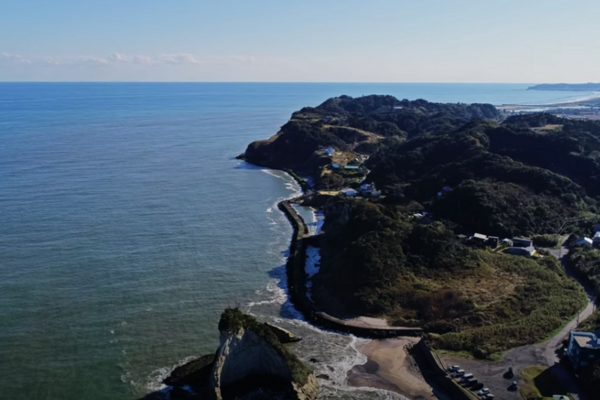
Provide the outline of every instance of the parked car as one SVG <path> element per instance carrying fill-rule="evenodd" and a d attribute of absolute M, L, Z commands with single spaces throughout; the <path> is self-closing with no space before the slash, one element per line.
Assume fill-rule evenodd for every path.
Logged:
<path fill-rule="evenodd" d="M 513 381 L 511 385 L 511 388 L 515 390 L 518 388 L 518 384 L 517 381 Z"/>
<path fill-rule="evenodd" d="M 494 395 L 490 393 L 486 395 L 481 399 L 486 400 L 490 400 L 494 399 Z"/>
<path fill-rule="evenodd" d="M 475 384 L 479 381 L 474 377 L 471 378 L 470 378 L 465 382 L 465 386 L 470 386 Z"/>
<path fill-rule="evenodd" d="M 462 369 L 461 369 L 454 371 L 453 376 L 454 377 L 456 378 L 457 377 L 463 376 L 465 373 L 466 372 Z"/>
<path fill-rule="evenodd" d="M 458 365 L 453 365 L 448 368 L 448 371 L 453 372 L 459 370 L 460 370 L 460 366 Z"/>
<path fill-rule="evenodd" d="M 461 381 L 464 381 L 462 382 L 469 380 L 467 379 L 473 378 L 473 374 L 471 373 L 467 373 L 469 374 L 464 374 L 461 379 Z"/>
<path fill-rule="evenodd" d="M 483 396 L 488 394 L 490 392 L 489 388 L 484 388 L 478 392 L 477 391 L 477 395 L 480 397 L 484 397 Z"/>

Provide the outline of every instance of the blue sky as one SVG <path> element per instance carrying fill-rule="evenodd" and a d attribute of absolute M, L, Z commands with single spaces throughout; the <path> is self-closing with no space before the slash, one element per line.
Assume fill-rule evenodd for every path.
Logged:
<path fill-rule="evenodd" d="M 513 0 L 499 1 L 477 0 L 336 0 L 218 0 L 0 0 L 0 81 L 245 81 L 472 82 L 577 82 L 600 81 L 600 54 L 597 50 L 600 37 L 600 0 Z"/>

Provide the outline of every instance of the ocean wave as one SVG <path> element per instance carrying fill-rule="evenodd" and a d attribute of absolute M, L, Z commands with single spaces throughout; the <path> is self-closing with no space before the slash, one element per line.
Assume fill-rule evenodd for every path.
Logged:
<path fill-rule="evenodd" d="M 285 290 L 280 287 L 280 279 L 271 279 L 267 284 L 265 289 L 268 293 L 269 298 L 265 300 L 253 301 L 248 303 L 246 308 L 250 309 L 255 306 L 270 304 L 278 304 L 282 305 L 286 302 L 287 298 L 287 294 Z"/>
<path fill-rule="evenodd" d="M 170 367 L 163 367 L 153 370 L 146 378 L 144 385 L 143 385 L 146 390 L 153 392 L 160 391 L 166 389 L 167 387 L 163 382 L 171 373 L 174 369 L 187 363 L 198 357 L 196 356 L 188 356 L 181 360 L 176 364 Z"/>
<path fill-rule="evenodd" d="M 290 196 L 280 199 L 282 200 L 286 200 L 300 196 L 303 192 L 301 187 L 291 175 L 284 171 L 280 171 L 268 169 L 261 169 L 261 171 L 267 174 L 280 179 L 284 180 L 284 187 L 288 190 L 292 192 Z"/>

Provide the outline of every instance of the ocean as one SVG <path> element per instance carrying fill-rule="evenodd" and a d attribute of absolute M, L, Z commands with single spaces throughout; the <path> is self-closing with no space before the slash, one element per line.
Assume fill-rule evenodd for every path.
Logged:
<path fill-rule="evenodd" d="M 251 141 L 271 137 L 293 112 L 305 106 L 316 106 L 329 97 L 340 95 L 390 94 L 402 98 L 449 102 L 489 102 L 495 104 L 544 104 L 588 97 L 590 93 L 525 91 L 527 85 L 457 84 L 341 84 L 165 83 L 0 83 L 0 399 L 23 400 L 134 400 L 159 390 L 168 397 L 160 381 L 176 366 L 193 357 L 213 352 L 218 344 L 217 320 L 223 308 L 236 305 L 264 320 L 276 322 L 305 338 L 295 348 L 302 359 L 318 358 L 317 373 L 327 373 L 331 379 L 323 382 L 320 398 L 398 399 L 397 395 L 377 390 L 348 388 L 344 382 L 346 371 L 355 363 L 365 361 L 354 347 L 361 339 L 319 330 L 302 321 L 286 299 L 284 263 L 291 233 L 289 223 L 276 207 L 277 201 L 299 194 L 300 187 L 286 174 L 257 167 L 235 159 Z M 300 211 L 313 227 L 317 224 L 312 210 L 305 208 Z"/>

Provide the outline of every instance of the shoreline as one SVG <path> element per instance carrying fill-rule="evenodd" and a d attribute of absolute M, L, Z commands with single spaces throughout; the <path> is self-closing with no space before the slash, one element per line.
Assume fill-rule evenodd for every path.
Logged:
<path fill-rule="evenodd" d="M 514 103 L 510 103 L 498 104 L 499 105 L 492 104 L 495 108 L 506 106 L 523 106 L 540 107 L 544 106 L 545 107 L 553 106 L 570 105 L 578 103 L 585 103 L 596 100 L 600 100 L 600 91 L 588 91 L 590 94 L 586 96 L 571 100 L 554 103 L 526 104 L 528 105 Z"/>
<path fill-rule="evenodd" d="M 368 387 L 385 390 L 397 393 L 409 399 L 418 400 L 424 399 L 437 398 L 432 387 L 426 382 L 407 350 L 419 341 L 415 338 L 400 337 L 380 340 L 372 340 L 356 349 L 368 358 L 364 365 L 354 365 L 347 373 L 348 385 L 355 387 Z"/>
<path fill-rule="evenodd" d="M 244 155 L 238 155 L 237 159 L 242 160 L 250 164 L 287 173 L 291 177 L 301 186 L 302 194 L 297 196 L 282 200 L 277 205 L 278 209 L 283 212 L 292 226 L 293 230 L 286 267 L 287 286 L 289 299 L 297 311 L 301 313 L 306 321 L 318 327 L 334 331 L 341 334 L 345 333 L 369 339 L 378 339 L 402 336 L 421 336 L 423 332 L 422 328 L 410 327 L 398 327 L 379 324 L 367 323 L 358 316 L 350 320 L 343 320 L 332 316 L 324 312 L 309 298 L 306 286 L 307 280 L 306 269 L 306 250 L 309 245 L 320 247 L 318 235 L 311 235 L 305 221 L 294 209 L 292 205 L 312 191 L 307 181 L 289 169 L 275 168 L 271 166 L 251 163 Z M 312 207 L 315 212 L 321 211 L 315 207 Z"/>

